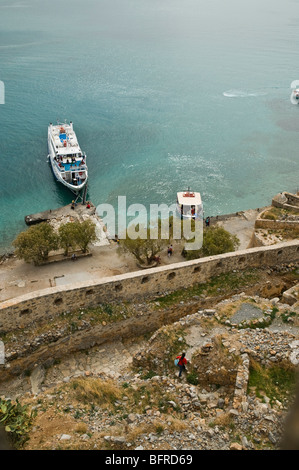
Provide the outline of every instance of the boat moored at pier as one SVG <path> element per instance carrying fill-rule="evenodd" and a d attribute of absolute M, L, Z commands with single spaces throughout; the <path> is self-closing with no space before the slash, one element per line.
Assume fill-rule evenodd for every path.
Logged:
<path fill-rule="evenodd" d="M 177 193 L 177 202 L 176 200 L 177 208 L 177 212 L 179 216 L 183 219 L 191 218 L 196 219 L 203 218 L 203 206 L 200 193 L 191 191 L 189 188 L 187 191 Z"/>
<path fill-rule="evenodd" d="M 48 155 L 52 170 L 54 175 L 57 180 L 76 194 L 82 190 L 86 184 L 88 179 L 88 170 L 86 162 L 86 155 L 81 149 L 74 131 L 72 121 L 68 124 L 66 123 L 54 125 L 51 122 L 48 128 Z"/>

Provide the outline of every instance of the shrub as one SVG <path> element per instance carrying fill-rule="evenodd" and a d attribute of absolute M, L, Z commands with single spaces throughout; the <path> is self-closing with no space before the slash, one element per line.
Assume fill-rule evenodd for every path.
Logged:
<path fill-rule="evenodd" d="M 27 230 L 19 234 L 13 243 L 16 249 L 15 253 L 17 257 L 29 263 L 32 262 L 37 265 L 48 259 L 49 252 L 58 248 L 59 244 L 58 236 L 55 233 L 53 228 L 49 223 L 44 222 L 39 224 L 32 226 Z"/>
<path fill-rule="evenodd" d="M 239 240 L 236 236 L 231 234 L 223 228 L 217 226 L 213 226 L 204 230 L 203 237 L 203 244 L 201 250 L 188 250 L 183 252 L 188 260 L 191 259 L 208 256 L 212 256 L 220 254 L 234 251 L 238 248 L 239 244 Z"/>
<path fill-rule="evenodd" d="M 22 446 L 28 439 L 28 433 L 30 429 L 35 414 L 32 410 L 29 414 L 28 405 L 21 405 L 17 399 L 14 404 L 9 398 L 8 400 L 0 399 L 0 424 L 4 425 L 6 432 L 10 435 L 13 442 L 16 446 Z"/>
<path fill-rule="evenodd" d="M 145 238 L 138 237 L 135 239 L 131 238 L 127 231 L 126 238 L 120 240 L 120 248 L 124 251 L 131 253 L 135 257 L 137 261 L 141 264 L 149 265 L 167 244 L 169 240 L 164 239 L 160 238 L 155 239 L 151 238 L 151 233 L 149 228 L 145 228 L 144 234 L 140 234 Z M 139 228 L 138 223 L 136 227 L 138 234 L 139 232 Z"/>
<path fill-rule="evenodd" d="M 264 219 L 271 220 L 277 220 L 277 216 L 272 212 L 271 211 L 267 211 L 263 216 Z"/>

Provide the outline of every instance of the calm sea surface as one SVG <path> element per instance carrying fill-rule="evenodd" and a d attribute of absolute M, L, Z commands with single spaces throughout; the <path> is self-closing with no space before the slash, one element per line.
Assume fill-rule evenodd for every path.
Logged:
<path fill-rule="evenodd" d="M 47 160 L 47 128 L 49 122 L 72 120 L 81 146 L 88 156 L 89 176 L 88 197 L 94 204 L 109 203 L 116 207 L 118 196 L 127 196 L 127 204 L 174 203 L 177 192 L 188 187 L 201 192 L 206 215 L 215 215 L 264 206 L 270 203 L 273 195 L 283 190 L 298 190 L 299 160 L 299 107 L 290 103 L 291 82 L 299 79 L 299 2 L 294 0 L 226 0 L 63 0 L 0 0 L 0 79 L 5 85 L 5 104 L 0 105 L 0 152 L 1 166 L 0 203 L 0 251 L 7 250 L 18 232 L 26 228 L 24 215 L 71 203 L 73 195 L 55 182 Z"/>

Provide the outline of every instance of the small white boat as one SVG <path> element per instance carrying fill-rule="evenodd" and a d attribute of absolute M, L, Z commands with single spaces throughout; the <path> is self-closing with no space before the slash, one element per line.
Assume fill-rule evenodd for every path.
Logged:
<path fill-rule="evenodd" d="M 86 163 L 86 154 L 81 150 L 75 133 L 73 127 L 73 122 L 54 125 L 51 122 L 48 128 L 48 156 L 54 176 L 57 180 L 76 194 L 82 190 L 86 184 L 88 179 L 88 169 Z"/>
<path fill-rule="evenodd" d="M 203 206 L 200 193 L 188 190 L 184 192 L 177 192 L 177 199 L 176 203 L 177 207 L 177 213 L 182 219 L 187 218 L 191 218 L 196 219 L 203 218 Z"/>

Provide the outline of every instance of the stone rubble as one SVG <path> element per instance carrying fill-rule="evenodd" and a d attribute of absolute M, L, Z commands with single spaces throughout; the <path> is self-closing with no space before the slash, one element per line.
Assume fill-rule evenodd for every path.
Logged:
<path fill-rule="evenodd" d="M 78 415 L 88 428 L 79 438 L 80 444 L 98 448 L 149 450 L 155 449 L 186 450 L 233 450 L 278 449 L 282 438 L 285 420 L 290 404 L 271 400 L 268 396 L 259 397 L 248 391 L 249 367 L 252 360 L 264 366 L 288 362 L 293 365 L 299 364 L 299 329 L 296 323 L 290 325 L 275 318 L 265 328 L 252 327 L 250 313 L 254 312 L 247 307 L 239 310 L 244 318 L 239 317 L 237 324 L 222 316 L 222 308 L 253 302 L 256 313 L 259 308 L 262 316 L 269 316 L 275 306 L 281 314 L 291 311 L 289 305 L 255 296 L 249 299 L 242 293 L 222 301 L 213 308 L 203 309 L 184 317 L 170 326 L 159 329 L 145 342 L 125 347 L 121 342 L 103 345 L 101 349 L 91 350 L 84 360 L 79 354 L 45 370 L 39 366 L 30 376 L 31 390 L 37 403 L 42 397 L 47 403 L 63 401 L 63 405 L 75 419 Z M 174 397 L 161 407 L 149 404 L 145 408 L 143 414 L 130 408 L 124 416 L 128 397 L 124 396 L 115 402 L 115 411 L 113 415 L 108 411 L 96 406 L 87 413 L 75 407 L 64 393 L 58 399 L 55 387 L 72 383 L 75 377 L 111 379 L 121 388 L 125 385 L 135 390 L 146 389 L 152 384 L 161 388 L 164 395 Z M 184 375 L 180 380 L 175 369 L 144 378 L 145 369 L 140 370 L 157 346 L 161 333 L 168 329 L 184 328 L 188 344 L 187 352 L 192 362 L 198 350 L 203 364 L 209 364 L 204 374 L 205 383 L 191 384 Z M 215 340 L 221 337 L 221 347 L 227 351 L 227 358 L 239 357 L 236 367 L 232 362 L 222 366 L 212 361 L 215 354 Z M 78 435 L 68 432 L 57 435 L 56 447 L 64 442 L 71 446 L 78 441 Z M 215 373 L 218 378 L 231 376 L 234 383 L 213 384 Z M 155 357 L 152 365 L 158 371 L 163 362 L 163 355 Z M 218 326 L 211 329 L 204 327 L 204 320 L 217 321 Z M 92 437 L 100 432 L 103 437 L 95 442 Z M 129 440 L 128 435 L 135 430 L 137 435 Z M 184 343 L 184 336 L 179 336 L 177 344 Z M 42 407 L 35 404 L 37 411 Z M 242 323 L 248 321 L 247 327 Z M 62 405 L 57 405 L 60 410 Z"/>
<path fill-rule="evenodd" d="M 296 366 L 299 362 L 299 328 L 295 316 L 290 316 L 293 306 L 283 303 L 277 298 L 267 299 L 254 296 L 248 298 L 243 292 L 220 302 L 212 308 L 202 309 L 156 331 L 149 339 L 125 345 L 121 341 L 92 348 L 87 354 L 77 353 L 55 364 L 51 361 L 43 366 L 39 365 L 31 372 L 30 379 L 16 380 L 16 387 L 19 394 L 32 396 L 33 407 L 39 412 L 54 402 L 59 410 L 64 409 L 74 418 L 80 415 L 80 420 L 86 424 L 86 430 L 81 435 L 67 431 L 56 436 L 53 448 L 64 445 L 88 446 L 99 448 L 149 450 L 155 449 L 186 450 L 233 450 L 278 449 L 282 438 L 285 419 L 289 409 L 289 403 L 273 400 L 266 396 L 258 397 L 248 387 L 250 362 L 255 361 L 264 366 L 286 363 Z M 76 377 L 111 380 L 122 389 L 125 385 L 136 391 L 154 385 L 160 387 L 165 397 L 171 396 L 163 406 L 158 407 L 150 402 L 141 414 L 132 408 L 126 410 L 127 396 L 115 401 L 115 411 L 113 415 L 106 410 L 94 405 L 88 413 L 68 402 L 68 396 L 64 393 L 57 395 L 59 388 L 70 385 Z M 180 380 L 175 368 L 165 370 L 164 357 L 169 351 L 169 347 L 162 349 L 161 355 L 157 355 L 157 348 L 162 334 L 178 330 L 185 332 L 177 337 L 177 345 L 187 346 L 187 357 L 191 363 L 200 357 L 198 376 L 204 380 L 195 385 L 189 382 L 185 374 Z M 64 329 L 41 334 L 27 343 L 16 345 L 15 350 L 8 351 L 8 361 L 26 354 L 30 349 L 64 336 Z M 228 362 L 224 364 L 217 364 L 216 347 L 220 337 L 220 348 L 226 351 Z M 145 378 L 148 362 L 156 374 Z M 270 320 L 261 327 L 256 322 L 266 318 Z M 92 437 L 100 432 L 103 437 L 96 442 Z M 228 316 L 224 313 L 234 306 L 234 311 Z M 213 328 L 206 327 L 206 323 L 213 322 Z M 134 439 L 127 436 L 136 431 Z M 6 390 L 2 387 L 1 395 Z M 42 398 L 43 406 L 39 403 Z"/>

